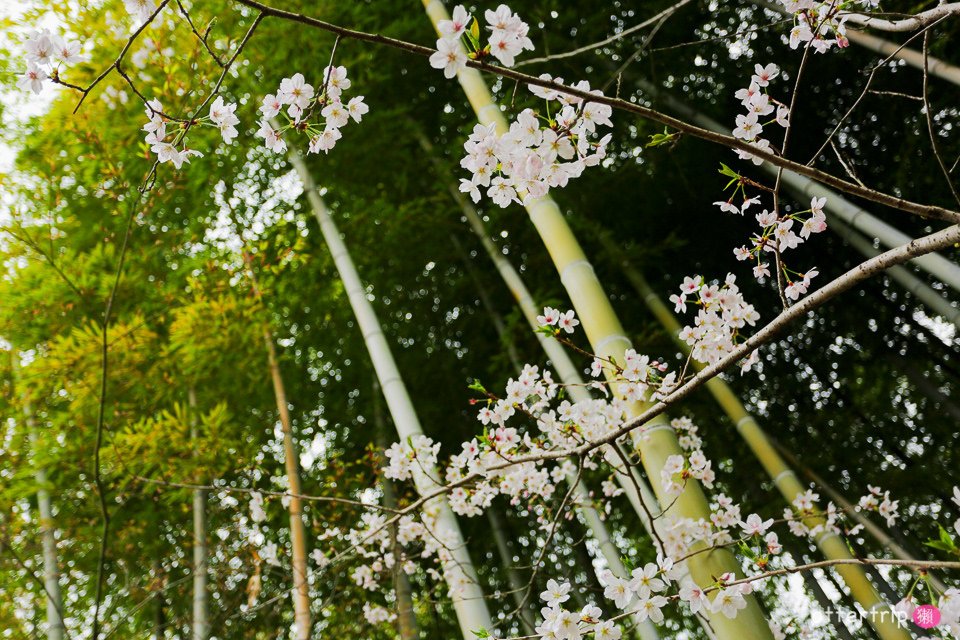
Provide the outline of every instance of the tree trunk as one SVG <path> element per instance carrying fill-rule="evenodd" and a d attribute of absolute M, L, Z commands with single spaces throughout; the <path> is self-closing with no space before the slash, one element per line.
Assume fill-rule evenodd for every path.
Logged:
<path fill-rule="evenodd" d="M 334 260 L 360 328 L 390 413 L 401 440 L 424 434 L 422 428 L 374 310 L 368 299 L 356 268 L 303 160 L 296 151 L 290 150 L 289 157 L 300 177 L 311 208 Z M 491 630 L 491 618 L 468 550 L 455 516 L 444 497 L 441 496 L 427 504 L 437 510 L 437 537 L 448 542 L 450 557 L 444 564 L 444 575 L 451 588 L 451 596 L 463 637 L 468 640 L 474 637 L 474 632 L 480 629 Z M 439 485 L 425 474 L 418 474 L 417 489 L 422 496 L 432 493 Z"/>
<path fill-rule="evenodd" d="M 193 640 L 207 640 L 209 633 L 207 581 L 208 561 L 206 522 L 206 507 L 207 491 L 203 489 L 193 489 L 193 533 L 194 537 L 193 556 L 193 607 L 192 636 Z M 191 386 L 188 390 L 188 410 L 191 438 L 194 442 L 197 437 L 197 404 L 195 390 Z"/>

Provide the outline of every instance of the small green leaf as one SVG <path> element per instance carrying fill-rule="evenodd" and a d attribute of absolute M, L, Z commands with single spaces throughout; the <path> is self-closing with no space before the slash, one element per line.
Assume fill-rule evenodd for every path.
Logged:
<path fill-rule="evenodd" d="M 952 548 L 956 547 L 955 543 L 951 535 L 942 525 L 938 525 L 939 527 L 939 537 L 941 542 L 948 545 Z"/>
<path fill-rule="evenodd" d="M 470 28 L 469 32 L 473 39 L 475 43 L 479 43 L 480 33 L 480 29 L 478 20 L 473 19 Z"/>
<path fill-rule="evenodd" d="M 645 145 L 646 148 L 656 147 L 676 141 L 680 134 L 679 132 L 669 133 L 668 129 L 665 127 L 663 133 L 659 133 L 649 136 L 650 142 Z"/>
<path fill-rule="evenodd" d="M 740 178 L 739 174 L 725 164 L 721 162 L 721 168 L 719 171 L 720 174 L 735 178 Z"/>

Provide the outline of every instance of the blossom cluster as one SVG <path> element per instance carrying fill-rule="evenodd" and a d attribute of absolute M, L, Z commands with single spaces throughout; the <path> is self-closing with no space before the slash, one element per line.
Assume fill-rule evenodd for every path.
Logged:
<path fill-rule="evenodd" d="M 159 6 L 156 0 L 124 0 L 125 7 L 130 14 L 141 23 L 147 22 Z"/>
<path fill-rule="evenodd" d="M 899 516 L 899 501 L 891 499 L 889 491 L 883 491 L 879 487 L 868 485 L 868 493 L 858 501 L 857 509 L 860 511 L 875 512 L 884 518 L 888 526 L 894 526 Z"/>
<path fill-rule="evenodd" d="M 785 10 L 794 17 L 794 24 L 790 31 L 788 38 L 789 45 L 793 50 L 802 45 L 811 47 L 816 52 L 823 53 L 835 46 L 842 49 L 850 45 L 846 33 L 846 18 L 842 10 L 850 3 L 822 2 L 814 0 L 780 0 Z M 874 8 L 879 4 L 879 0 L 856 0 L 866 8 Z"/>
<path fill-rule="evenodd" d="M 753 215 L 761 230 L 751 235 L 749 244 L 734 248 L 734 254 L 739 261 L 754 261 L 753 274 L 759 281 L 771 277 L 769 257 L 772 253 L 778 271 L 778 285 L 782 276 L 784 284 L 782 294 L 788 300 L 797 300 L 808 292 L 812 279 L 819 273 L 815 267 L 802 272 L 790 270 L 782 259 L 783 253 L 800 245 L 812 235 L 826 231 L 825 197 L 812 197 L 809 209 L 790 213 L 780 213 L 777 208 L 779 204 L 775 196 L 773 211 L 765 208 Z M 748 111 L 737 116 L 733 135 L 764 151 L 771 151 L 770 141 L 760 137 L 765 125 L 775 122 L 785 128 L 789 128 L 789 110 L 785 105 L 772 99 L 767 91 L 770 81 L 777 77 L 779 70 L 773 63 L 763 66 L 757 64 L 748 87 L 739 89 L 735 95 Z M 755 210 L 762 207 L 761 196 L 748 196 L 746 188 L 751 187 L 763 191 L 773 191 L 722 165 L 720 173 L 730 178 L 724 190 L 732 189 L 728 198 L 714 203 L 722 212 L 743 215 L 753 206 Z M 750 160 L 759 165 L 762 160 L 746 151 L 737 151 L 741 158 Z M 761 122 L 760 117 L 771 115 L 776 111 L 771 121 Z M 739 195 L 741 203 L 735 204 Z"/>
<path fill-rule="evenodd" d="M 167 141 L 167 119 L 163 114 L 163 106 L 157 98 L 147 102 L 146 111 L 148 122 L 141 128 L 146 132 L 145 141 L 151 151 L 157 155 L 157 160 L 161 163 L 170 162 L 178 169 L 193 156 L 203 156 L 200 151 L 186 147 L 182 140 L 184 128 L 180 127 L 180 135 L 174 135 L 171 141 Z M 228 121 L 227 111 L 224 107 L 224 122 Z M 225 138 L 230 135 L 229 131 L 223 134 Z M 177 148 L 178 144 L 182 144 L 181 148 Z M 232 116 L 232 109 L 228 112 Z M 235 128 L 232 135 L 236 134 Z"/>
<path fill-rule="evenodd" d="M 453 555 L 452 550 L 456 549 L 456 534 L 444 526 L 439 513 L 447 507 L 442 501 L 433 500 L 428 502 L 414 515 L 402 515 L 394 526 L 387 526 L 387 518 L 379 513 L 365 512 L 358 526 L 344 533 L 338 530 L 336 534 L 361 561 L 350 574 L 351 580 L 359 587 L 372 592 L 380 590 L 384 583 L 390 582 L 397 568 L 408 575 L 414 574 L 422 564 L 432 561 L 440 565 L 440 570 L 428 565 L 424 571 L 432 579 L 446 581 L 451 597 L 457 598 L 471 581 Z M 372 608 L 365 617 L 373 624 L 382 621 L 383 613 L 379 608 Z"/>
<path fill-rule="evenodd" d="M 67 65 L 83 61 L 86 57 L 81 54 L 82 44 L 77 41 L 70 41 L 47 30 L 32 32 L 23 45 L 26 54 L 27 68 L 20 76 L 17 83 L 18 88 L 32 91 L 36 94 L 40 94 L 43 88 L 44 82 L 49 79 L 58 80 L 62 69 Z"/>
<path fill-rule="evenodd" d="M 606 150 L 611 138 L 610 134 L 597 139 L 599 126 L 611 127 L 612 108 L 607 105 L 584 100 L 580 97 L 532 85 L 529 90 L 546 101 L 545 115 L 530 108 L 524 109 L 502 135 L 498 135 L 495 123 L 476 125 L 464 145 L 465 155 L 459 164 L 472 174 L 470 179 L 460 179 L 460 191 L 469 194 L 475 203 L 480 201 L 482 187 L 493 202 L 503 208 L 526 197 L 535 198 L 545 196 L 551 188 L 563 188 L 572 179 L 579 177 L 587 167 L 596 166 L 606 157 Z M 589 83 L 583 80 L 573 88 L 600 96 L 602 92 L 590 89 Z M 544 73 L 540 78 L 563 83 L 561 78 L 554 79 Z M 558 102 L 553 112 L 550 105 Z"/>
<path fill-rule="evenodd" d="M 854 535 L 860 531 L 860 526 L 845 531 L 840 525 L 841 514 L 833 503 L 829 502 L 825 510 L 820 510 L 817 504 L 820 498 L 819 494 L 810 489 L 796 496 L 789 506 L 784 509 L 783 516 L 792 534 L 798 537 L 807 537 L 815 539 L 826 533 Z"/>
<path fill-rule="evenodd" d="M 537 322 L 540 327 L 557 327 L 569 334 L 573 333 L 576 326 L 580 324 L 579 320 L 575 316 L 575 312 L 571 310 L 563 312 L 551 307 L 545 307 L 542 315 L 537 315 Z"/>
<path fill-rule="evenodd" d="M 764 254 L 774 253 L 781 262 L 781 267 L 786 283 L 784 294 L 788 300 L 796 300 L 808 292 L 812 279 L 820 273 L 815 267 L 802 273 L 790 270 L 782 261 L 782 256 L 786 251 L 796 248 L 812 235 L 825 231 L 827 227 L 824 209 L 826 197 L 812 197 L 809 209 L 783 215 L 779 215 L 766 209 L 755 215 L 755 219 L 760 228 L 760 232 L 752 234 L 749 246 L 745 245 L 735 249 L 734 254 L 738 260 L 744 261 L 751 260 L 755 261 L 753 273 L 757 280 L 771 276 L 768 262 L 764 262 Z M 760 203 L 758 196 L 744 200 L 741 213 L 751 204 Z M 799 233 L 793 229 L 799 221 Z"/>
<path fill-rule="evenodd" d="M 308 153 L 330 152 L 342 136 L 341 131 L 351 120 L 358 123 L 369 110 L 362 96 L 353 97 L 346 103 L 342 102 L 343 92 L 351 87 L 351 82 L 347 77 L 347 69 L 342 66 L 327 66 L 323 72 L 323 83 L 318 94 L 301 73 L 282 79 L 276 92 L 265 96 L 260 107 L 261 121 L 257 136 L 263 139 L 266 148 L 276 153 L 286 152 L 287 146 L 282 133 L 288 130 L 303 132 L 309 137 Z M 282 115 L 288 122 L 275 129 L 271 120 Z"/>
<path fill-rule="evenodd" d="M 584 635 L 592 634 L 595 640 L 619 640 L 621 633 L 614 620 L 603 620 L 603 611 L 598 607 L 588 604 L 579 612 L 566 610 L 562 605 L 570 599 L 571 585 L 566 582 L 559 583 L 552 579 L 547 582 L 547 589 L 539 596 L 546 606 L 541 609 L 543 620 L 535 629 L 538 636 L 560 640 L 580 640 Z"/>
<path fill-rule="evenodd" d="M 425 574 L 434 579 L 446 579 L 453 594 L 468 578 L 450 568 L 451 536 L 445 535 L 437 515 L 443 507 L 468 517 L 480 515 L 500 495 L 534 515 L 546 533 L 573 503 L 557 505 L 557 496 L 570 495 L 559 484 L 577 479 L 580 468 L 596 470 L 607 464 L 604 449 L 610 445 L 583 447 L 620 431 L 629 417 L 629 401 L 617 396 L 571 402 L 549 373 L 529 364 L 506 383 L 504 396 L 498 397 L 477 383 L 472 387 L 484 396 L 477 414 L 483 433 L 461 444 L 461 450 L 441 465 L 440 445 L 422 434 L 390 446 L 384 476 L 396 480 L 412 480 L 422 492 L 427 481 L 431 490 L 447 485 L 446 497 L 428 500 L 421 513 L 400 515 L 390 527 L 381 513 L 364 513 L 358 526 L 340 537 L 362 561 L 350 574 L 356 585 L 372 591 L 385 588 L 395 566 L 410 574 L 425 562 L 439 562 L 440 570 L 428 565 Z M 623 574 L 606 570 L 599 576 L 606 597 L 615 607 L 609 616 L 591 602 L 576 612 L 565 608 L 571 585 L 551 578 L 541 596 L 544 603 L 536 633 L 541 638 L 578 640 L 585 637 L 620 639 L 619 619 L 663 621 L 665 608 L 674 600 L 690 611 L 735 617 L 746 605 L 754 583 L 766 570 L 787 566 L 775 519 L 744 511 L 730 496 L 715 494 L 707 518 L 682 517 L 671 511 L 671 502 L 657 518 L 658 560 Z M 699 429 L 688 417 L 671 420 L 683 453 L 666 459 L 659 481 L 667 499 L 682 492 L 686 482 L 699 481 L 708 491 L 715 483 L 714 464 L 706 457 Z M 782 519 L 794 536 L 815 539 L 827 532 L 845 536 L 859 533 L 861 526 L 843 529 L 843 514 L 830 502 L 822 511 L 818 506 L 819 495 L 810 489 L 796 496 Z M 712 577 L 709 584 L 693 582 L 685 565 L 677 561 L 705 547 L 737 548 L 757 574 L 744 582 L 731 573 Z M 697 303 L 713 314 L 752 315 L 752 308 L 741 300 L 732 277 L 722 285 L 707 285 L 699 277 L 687 279 L 675 303 Z M 631 350 L 621 366 L 610 359 L 595 358 L 613 385 L 634 384 L 662 373 L 660 364 Z M 575 314 L 547 307 L 539 319 L 543 331 L 559 337 L 567 333 L 560 320 L 567 317 L 573 331 Z M 870 488 L 878 510 L 883 500 L 897 506 L 887 493 Z M 367 619 L 373 624 L 382 623 L 384 613 L 372 605 Z M 607 480 L 602 493 L 608 498 L 621 493 Z M 956 593 L 948 591 L 940 600 L 949 607 Z M 873 508 L 873 502 L 864 500 L 863 508 Z M 960 487 L 954 499 L 960 507 Z M 646 437 L 641 426 L 637 437 Z"/>
<path fill-rule="evenodd" d="M 437 51 L 429 57 L 429 62 L 433 68 L 442 69 L 446 78 L 451 79 L 465 67 L 468 59 L 482 59 L 488 56 L 493 56 L 503 65 L 509 67 L 514 65 L 516 56 L 525 50 L 534 50 L 533 44 L 528 36 L 529 26 L 506 5 L 502 4 L 494 11 L 488 10 L 483 14 L 488 24 L 487 29 L 491 32 L 487 44 L 483 45 L 480 40 L 479 22 L 470 15 L 462 5 L 455 6 L 450 20 L 439 21 L 438 30 L 441 37 L 436 42 Z"/>
<path fill-rule="evenodd" d="M 683 327 L 678 336 L 691 348 L 691 357 L 698 362 L 714 364 L 733 351 L 740 337 L 740 333 L 747 325 L 754 326 L 760 317 L 753 305 L 746 302 L 736 282 L 736 277 L 729 273 L 722 284 L 707 284 L 701 276 L 685 277 L 680 287 L 680 294 L 669 296 L 677 312 L 685 312 L 688 303 L 699 307 L 693 324 Z M 759 360 L 755 350 L 741 365 L 743 372 L 748 370 Z"/>
<path fill-rule="evenodd" d="M 779 68 L 773 63 L 763 66 L 757 63 L 749 85 L 736 91 L 735 95 L 747 112 L 736 116 L 736 127 L 732 133 L 734 137 L 744 140 L 757 149 L 767 152 L 771 152 L 771 144 L 769 140 L 761 137 L 764 126 L 775 123 L 784 128 L 789 128 L 789 111 L 788 107 L 772 98 L 767 91 L 770 81 L 779 76 Z M 742 150 L 736 150 L 740 158 L 750 160 L 757 165 L 762 164 L 762 159 Z M 761 117 L 774 116 L 765 122 L 761 122 Z"/>
<path fill-rule="evenodd" d="M 661 470 L 661 486 L 665 495 L 675 497 L 681 494 L 689 477 L 700 481 L 706 489 L 712 488 L 716 477 L 710 462 L 699 448 L 686 455 L 672 455 L 667 457 Z"/>

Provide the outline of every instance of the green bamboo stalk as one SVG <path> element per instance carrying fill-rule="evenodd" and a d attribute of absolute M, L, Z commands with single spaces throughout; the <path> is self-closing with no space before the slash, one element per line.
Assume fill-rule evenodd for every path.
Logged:
<path fill-rule="evenodd" d="M 529 199 L 525 206 L 532 222 L 544 242 L 583 326 L 593 350 L 598 356 L 622 362 L 624 353 L 631 345 L 592 267 L 556 203 L 548 196 L 537 199 Z M 643 434 L 634 431 L 634 443 L 653 489 L 663 507 L 670 505 L 671 514 L 682 518 L 709 519 L 709 504 L 698 482 L 689 482 L 680 496 L 674 500 L 663 492 L 660 472 L 669 456 L 683 454 L 674 431 L 663 415 L 647 424 Z M 755 597 L 750 595 L 746 597 L 747 607 L 732 620 L 721 614 L 709 614 L 710 624 L 722 640 L 772 640 L 772 633 Z M 507 131 L 508 124 L 478 71 L 472 68 L 464 68 L 456 75 L 481 124 L 494 124 L 501 135 Z M 725 549 L 716 549 L 693 556 L 687 564 L 693 579 L 702 586 L 713 584 L 716 576 L 726 572 L 739 573 L 739 567 L 732 553 Z M 435 30 L 442 21 L 450 18 L 441 0 L 421 0 Z M 630 412 L 636 416 L 644 410 L 644 403 L 635 403 Z"/>
<path fill-rule="evenodd" d="M 753 416 L 749 414 L 727 383 L 719 377 L 714 377 L 706 383 L 708 390 L 733 423 L 787 502 L 791 502 L 806 490 L 794 471 L 789 467 Z M 862 567 L 855 565 L 842 565 L 835 567 L 856 600 L 869 612 L 886 608 L 891 614 L 869 616 L 868 620 L 883 640 L 907 640 L 910 634 L 898 625 L 892 616 L 892 608 L 881 596 L 868 578 Z M 620 266 L 639 295 L 682 350 L 686 352 L 690 347 L 679 338 L 681 324 L 634 267 L 623 257 Z M 848 559 L 853 557 L 845 541 L 834 532 L 824 531 L 814 540 L 826 559 Z M 612 255 L 623 255 L 610 237 L 600 234 L 604 247 Z M 812 527 L 826 522 L 820 513 L 804 521 Z M 695 366 L 699 369 L 703 366 L 695 362 Z"/>

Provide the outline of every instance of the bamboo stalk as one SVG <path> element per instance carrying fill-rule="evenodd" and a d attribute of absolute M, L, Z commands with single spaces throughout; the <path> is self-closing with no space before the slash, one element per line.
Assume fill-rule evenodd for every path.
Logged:
<path fill-rule="evenodd" d="M 304 162 L 297 152 L 291 149 L 289 157 L 301 180 L 311 208 L 334 260 L 364 339 L 391 416 L 401 439 L 405 440 L 424 433 L 374 309 L 367 298 L 357 270 Z M 491 618 L 470 555 L 456 519 L 446 500 L 442 498 L 431 500 L 425 507 L 436 511 L 439 531 L 435 532 L 439 539 L 449 541 L 449 558 L 443 561 L 444 574 L 450 587 L 452 600 L 464 640 L 470 640 L 478 629 L 491 629 Z M 417 474 L 417 490 L 423 495 L 433 492 L 439 485 L 431 478 L 425 477 L 429 474 Z"/>
<path fill-rule="evenodd" d="M 394 558 L 393 574 L 396 603 L 397 625 L 398 634 L 401 640 L 415 640 L 419 635 L 419 631 L 413 604 L 412 589 L 408 577 L 401 567 L 401 551 L 396 534 L 396 525 L 390 529 Z M 373 384 L 373 410 L 378 444 L 382 453 L 388 446 L 387 428 L 380 401 L 380 390 L 379 383 L 374 379 Z M 381 477 L 380 482 L 383 493 L 383 505 L 389 509 L 396 509 L 397 505 L 393 484 L 388 478 Z M 386 462 L 382 455 L 382 463 Z"/>
<path fill-rule="evenodd" d="M 556 203 L 549 196 L 527 200 L 525 207 L 539 235 L 544 242 L 583 326 L 594 352 L 599 356 L 623 362 L 623 354 L 630 344 L 602 286 Z M 669 456 L 682 454 L 676 435 L 663 415 L 650 422 L 642 435 L 635 432 L 634 445 L 640 453 L 641 461 L 661 505 L 671 505 L 671 514 L 681 518 L 709 519 L 709 504 L 698 482 L 690 482 L 676 500 L 662 492 L 660 472 Z M 772 640 L 772 633 L 755 597 L 749 594 L 746 598 L 747 606 L 732 620 L 723 615 L 711 613 L 708 621 L 722 640 Z M 457 77 L 481 124 L 494 124 L 501 135 L 509 128 L 478 70 L 468 67 L 461 70 Z M 739 573 L 739 567 L 732 553 L 724 548 L 694 555 L 687 564 L 693 579 L 703 587 L 715 581 L 714 577 L 726 572 Z M 436 29 L 440 21 L 450 18 L 441 0 L 422 0 L 425 10 Z M 644 408 L 642 403 L 635 403 L 630 409 L 632 415 L 639 415 Z"/>
<path fill-rule="evenodd" d="M 590 398 L 585 386 L 568 354 L 558 342 L 536 332 L 536 305 L 518 272 L 496 247 L 490 239 L 477 212 L 449 182 L 445 180 L 452 196 L 471 225 L 487 253 L 507 283 L 514 283 L 515 287 L 510 287 L 520 308 L 574 401 L 581 402 Z M 604 521 L 595 507 L 586 484 L 574 474 L 569 474 L 566 479 L 573 484 L 572 502 L 595 540 L 608 567 L 618 578 L 629 579 L 630 573 L 622 562 L 620 551 L 612 541 Z M 631 478 L 636 484 L 617 473 L 618 479 L 647 533 L 652 538 L 652 523 L 647 515 L 647 509 L 656 509 L 656 501 L 642 477 Z M 481 299 L 502 342 L 507 342 L 511 361 L 517 373 L 523 368 L 512 341 L 506 334 L 504 323 L 493 307 L 479 280 L 474 278 L 475 285 L 482 291 Z M 631 621 L 640 640 L 659 640 L 659 634 L 651 621 L 632 616 Z M 420 133 L 420 143 L 435 165 L 439 163 L 428 140 Z M 611 460 L 617 467 L 622 464 L 620 460 Z M 709 626 L 704 626 L 705 631 L 710 634 Z M 640 487 L 642 498 L 638 493 L 636 487 Z"/>
<path fill-rule="evenodd" d="M 65 632 L 63 617 L 62 599 L 59 581 L 59 574 L 54 523 L 52 511 L 52 503 L 48 488 L 48 480 L 46 469 L 38 464 L 35 473 L 39 521 L 39 531 L 42 547 L 44 586 L 47 620 L 46 640 L 62 640 Z M 36 449 L 39 437 L 34 417 L 31 401 L 28 393 L 25 389 L 21 391 L 24 420 L 31 448 Z M 12 368 L 15 385 L 19 376 L 19 355 L 15 349 L 10 349 Z"/>
<path fill-rule="evenodd" d="M 774 445 L 781 454 L 792 464 L 796 467 L 858 524 L 863 525 L 865 531 L 895 557 L 903 560 L 914 561 L 918 559 L 894 540 L 878 525 L 858 511 L 853 504 L 849 501 L 835 488 L 811 469 L 803 464 L 779 442 L 771 438 Z M 947 586 L 932 573 L 928 571 L 927 574 L 934 586 L 941 592 L 946 591 Z"/>
<path fill-rule="evenodd" d="M 735 425 L 738 431 L 785 499 L 789 503 L 806 490 L 794 471 L 789 467 L 753 416 L 749 414 L 727 383 L 719 377 L 714 377 L 705 384 L 718 404 Z M 621 255 L 621 267 L 638 294 L 681 349 L 686 353 L 690 347 L 678 337 L 681 327 L 680 323 L 647 283 L 640 273 L 630 265 L 614 242 L 600 233 L 605 249 L 613 255 Z M 881 596 L 868 578 L 862 567 L 854 565 L 840 565 L 836 568 L 854 597 L 868 612 L 883 607 L 893 609 Z M 844 540 L 835 533 L 824 531 L 816 537 L 815 542 L 825 557 L 832 560 L 853 558 Z M 883 640 L 905 640 L 911 636 L 896 623 L 892 616 L 869 616 L 869 621 Z M 811 528 L 826 523 L 824 518 L 818 511 L 816 515 L 804 520 Z M 704 367 L 699 363 L 693 362 L 698 370 Z"/>
<path fill-rule="evenodd" d="M 193 605 L 192 636 L 193 640 L 206 640 L 209 636 L 208 600 L 207 589 L 208 556 L 206 522 L 206 509 L 207 489 L 193 489 L 193 534 L 194 538 L 193 553 Z M 189 424 L 192 442 L 197 440 L 197 422 L 196 418 L 197 402 L 194 388 L 188 387 L 188 398 Z"/>
<path fill-rule="evenodd" d="M 928 308 L 956 326 L 960 329 L 960 307 L 953 304 L 902 265 L 896 265 L 887 269 L 887 274 L 902 286 Z M 848 243 L 863 255 L 867 257 L 875 257 L 881 252 L 874 248 L 871 242 L 855 230 L 838 220 L 834 219 L 829 226 Z"/>
<path fill-rule="evenodd" d="M 269 370 L 282 431 L 285 469 L 290 497 L 288 508 L 290 519 L 291 557 L 293 588 L 291 592 L 294 608 L 296 640 L 309 640 L 311 636 L 311 619 L 309 589 L 308 549 L 303 514 L 303 506 L 298 449 L 294 440 L 292 423 L 285 386 L 277 355 L 274 339 L 269 324 L 265 318 L 261 326 L 262 335 L 267 354 Z M 245 269 L 254 297 L 262 303 L 263 297 L 252 263 L 250 254 L 244 250 L 242 256 Z M 232 209 L 229 214 L 235 226 L 237 235 L 242 238 L 242 226 Z"/>

